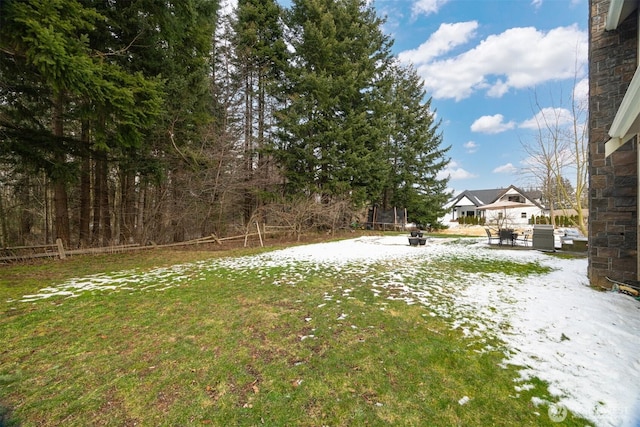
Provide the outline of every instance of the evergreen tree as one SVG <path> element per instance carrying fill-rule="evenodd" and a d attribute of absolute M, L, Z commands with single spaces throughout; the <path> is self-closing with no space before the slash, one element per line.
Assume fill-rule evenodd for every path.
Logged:
<path fill-rule="evenodd" d="M 157 112 L 158 92 L 154 82 L 139 75 L 133 75 L 105 60 L 103 53 L 90 49 L 89 35 L 104 18 L 92 8 L 76 0 L 34 0 L 22 2 L 6 2 L 0 4 L 3 22 L 0 28 L 0 51 L 2 55 L 3 75 L 19 76 L 24 85 L 22 94 L 40 92 L 41 97 L 33 105 L 44 114 L 38 117 L 39 124 L 25 118 L 27 111 L 18 111 L 12 105 L 4 104 L 0 106 L 5 112 L 2 125 L 5 130 L 12 129 L 2 151 L 46 171 L 52 182 L 54 194 L 56 236 L 68 244 L 71 240 L 69 224 L 68 199 L 68 187 L 76 176 L 77 162 L 87 149 L 76 135 L 81 133 L 73 120 L 88 114 L 89 109 L 77 108 L 89 99 L 98 111 L 109 112 L 119 129 L 114 145 L 136 145 L 140 140 L 139 126 Z M 2 87 L 3 96 L 12 96 L 10 87 Z M 47 127 L 44 117 L 48 113 L 51 125 Z"/>
<path fill-rule="evenodd" d="M 288 103 L 279 116 L 281 144 L 276 153 L 282 166 L 289 192 L 319 195 L 325 203 L 336 197 L 348 196 L 357 204 L 363 204 L 379 193 L 386 165 L 381 155 L 382 136 L 376 125 L 372 103 L 379 84 L 379 77 L 390 59 L 390 42 L 380 29 L 382 22 L 366 2 L 359 0 L 294 0 L 290 20 L 294 55 L 286 75 Z"/>
<path fill-rule="evenodd" d="M 426 95 L 421 80 L 413 68 L 396 64 L 389 69 L 387 76 L 388 83 L 381 100 L 381 114 L 388 137 L 386 144 L 386 154 L 390 167 L 384 188 L 378 200 L 384 208 L 403 207 L 407 209 L 410 221 L 424 225 L 431 224 L 435 226 L 444 213 L 443 206 L 450 196 L 446 191 L 447 179 L 439 176 L 449 161 L 445 156 L 449 149 L 441 147 L 443 137 L 438 131 L 439 122 L 435 122 L 430 99 L 425 101 Z"/>
<path fill-rule="evenodd" d="M 203 134 L 211 117 L 212 100 L 209 83 L 210 67 L 210 52 L 215 26 L 215 15 L 218 4 L 217 0 L 186 0 L 179 2 L 159 2 L 155 0 L 135 0 L 123 3 L 96 2 L 97 9 L 107 17 L 107 27 L 91 40 L 100 40 L 99 34 L 110 35 L 101 49 L 114 53 L 108 58 L 130 73 L 156 77 L 161 83 L 163 107 L 157 119 L 144 128 L 145 137 L 140 145 L 123 150 L 118 159 L 117 169 L 120 179 L 120 200 L 113 202 L 119 206 L 119 228 L 121 241 L 140 239 L 144 223 L 138 206 L 148 184 L 159 185 L 163 182 L 172 182 L 172 202 L 153 209 L 172 219 L 169 223 L 176 228 L 186 228 L 182 221 L 174 219 L 184 217 L 188 197 L 182 197 L 187 179 L 183 169 L 191 171 L 200 167 L 199 150 Z M 173 233 L 174 237 L 179 237 L 182 233 Z"/>
<path fill-rule="evenodd" d="M 241 82 L 244 103 L 243 126 L 244 194 L 244 220 L 247 222 L 261 202 L 256 195 L 267 190 L 272 174 L 265 156 L 265 150 L 269 143 L 273 127 L 273 115 L 278 105 L 272 95 L 282 74 L 287 56 L 282 25 L 282 10 L 274 0 L 239 0 L 234 35 L 235 57 L 238 76 Z"/>

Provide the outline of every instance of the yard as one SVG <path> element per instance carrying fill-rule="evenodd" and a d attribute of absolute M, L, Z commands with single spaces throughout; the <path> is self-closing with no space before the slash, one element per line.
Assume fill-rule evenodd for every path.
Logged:
<path fill-rule="evenodd" d="M 154 251 L 136 254 L 85 257 L 0 268 L 0 425 L 41 426 L 68 425 L 238 425 L 307 426 L 397 425 L 428 426 L 601 425 L 634 426 L 640 415 L 638 353 L 640 346 L 640 303 L 631 297 L 590 289 L 585 282 L 586 259 L 561 259 L 533 251 L 489 250 L 485 238 L 430 238 L 425 247 L 408 247 L 406 236 L 366 236 L 361 238 L 268 251 L 261 249 L 222 252 Z"/>

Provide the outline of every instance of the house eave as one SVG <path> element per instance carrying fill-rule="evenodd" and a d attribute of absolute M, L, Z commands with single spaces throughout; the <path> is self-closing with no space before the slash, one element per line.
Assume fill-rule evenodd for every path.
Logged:
<path fill-rule="evenodd" d="M 611 139 L 605 143 L 605 156 L 607 157 L 615 151 L 634 136 L 640 132 L 640 67 L 635 73 L 616 114 L 608 133 Z"/>
<path fill-rule="evenodd" d="M 638 0 L 611 0 L 609 7 L 605 24 L 605 30 L 610 31 L 617 29 L 620 24 L 637 8 L 638 4 Z"/>

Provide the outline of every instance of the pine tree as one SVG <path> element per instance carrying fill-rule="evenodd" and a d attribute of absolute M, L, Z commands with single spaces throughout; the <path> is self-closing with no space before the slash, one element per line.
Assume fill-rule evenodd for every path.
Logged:
<path fill-rule="evenodd" d="M 244 102 L 243 128 L 244 190 L 244 220 L 248 221 L 254 211 L 261 203 L 257 195 L 269 189 L 267 185 L 273 172 L 269 167 L 265 154 L 273 128 L 273 115 L 278 105 L 272 95 L 282 74 L 287 56 L 282 25 L 282 10 L 274 0 L 242 0 L 238 1 L 237 16 L 234 27 L 234 43 L 236 56 L 235 60 L 238 74 L 241 84 Z"/>
<path fill-rule="evenodd" d="M 152 0 L 136 0 L 124 3 L 97 2 L 96 6 L 108 19 L 108 27 L 100 33 L 112 35 L 103 44 L 113 54 L 110 59 L 133 75 L 156 76 L 160 82 L 163 104 L 157 119 L 140 127 L 145 136 L 137 146 L 125 147 L 118 157 L 117 169 L 120 179 L 119 200 L 112 203 L 121 207 L 118 212 L 120 240 L 126 242 L 135 238 L 141 239 L 144 226 L 143 211 L 137 206 L 148 185 L 160 185 L 163 181 L 172 183 L 172 202 L 153 208 L 174 219 L 172 226 L 184 229 L 189 227 L 174 218 L 183 218 L 187 208 L 181 188 L 185 187 L 186 176 L 183 169 L 191 170 L 199 168 L 198 152 L 204 130 L 211 119 L 211 96 L 209 82 L 211 45 L 215 28 L 215 15 L 218 4 L 217 0 L 187 0 L 169 3 Z"/>
<path fill-rule="evenodd" d="M 384 208 L 397 207 L 407 208 L 409 220 L 425 226 L 429 224 L 435 226 L 444 213 L 443 206 L 449 198 L 446 188 L 448 178 L 439 176 L 450 161 L 445 157 L 450 147 L 442 147 L 442 136 L 438 131 L 439 122 L 434 121 L 435 112 L 431 110 L 431 100 L 427 98 L 421 80 L 413 68 L 395 64 L 387 73 L 388 84 L 381 100 L 381 112 L 383 127 L 388 133 L 386 144 L 386 154 L 390 167 L 384 188 L 379 197 L 379 201 Z"/>
<path fill-rule="evenodd" d="M 3 75 L 18 76 L 23 85 L 18 93 L 12 93 L 11 84 L 2 87 L 3 96 L 17 96 L 18 105 L 30 105 L 32 110 L 42 114 L 28 118 L 29 111 L 15 109 L 15 105 L 3 103 L 0 107 L 4 110 L 2 125 L 8 136 L 3 148 L 4 153 L 46 172 L 52 182 L 54 191 L 56 236 L 68 244 L 70 240 L 68 201 L 68 186 L 74 175 L 75 164 L 70 156 L 76 154 L 79 149 L 75 139 L 66 137 L 65 125 L 71 108 L 70 102 L 84 95 L 103 95 L 106 84 L 100 64 L 93 60 L 88 44 L 87 34 L 102 17 L 93 10 L 74 0 L 11 2 L 0 4 L 3 22 L 0 28 L 0 49 L 2 53 Z M 35 91 L 44 96 L 38 99 L 30 98 Z M 51 126 L 46 125 L 46 115 L 50 117 Z"/>
<path fill-rule="evenodd" d="M 381 135 L 375 124 L 372 108 L 373 95 L 378 89 L 378 78 L 387 65 L 390 57 L 390 42 L 380 29 L 382 22 L 366 2 L 358 0 L 295 0 L 293 6 L 290 22 L 294 55 L 286 77 L 288 104 L 280 114 L 281 142 L 277 154 L 283 168 L 289 192 L 319 195 L 325 203 L 335 197 L 349 196 L 355 204 L 363 204 L 379 192 L 385 166 L 381 153 Z"/>

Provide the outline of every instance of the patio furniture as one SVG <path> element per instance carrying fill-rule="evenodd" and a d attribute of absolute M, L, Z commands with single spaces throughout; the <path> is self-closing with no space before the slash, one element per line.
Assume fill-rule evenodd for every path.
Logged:
<path fill-rule="evenodd" d="M 499 235 L 493 234 L 489 228 L 485 228 L 486 233 L 488 238 L 488 244 L 491 245 L 492 243 L 492 241 L 496 241 L 496 243 L 500 243 L 500 239 Z"/>
<path fill-rule="evenodd" d="M 423 233 L 421 230 L 413 231 L 410 232 L 410 236 L 408 238 L 410 247 L 411 246 L 422 246 L 426 245 L 426 240 L 427 240 L 424 236 L 423 238 Z"/>
<path fill-rule="evenodd" d="M 555 247 L 554 226 L 552 225 L 538 224 L 534 225 L 533 232 L 533 248 L 541 250 L 555 251 Z"/>
<path fill-rule="evenodd" d="M 530 246 L 531 242 L 531 241 L 529 238 L 529 233 L 525 233 L 520 237 L 515 239 L 518 244 L 522 243 L 522 245 L 526 247 Z"/>
<path fill-rule="evenodd" d="M 499 232 L 499 240 L 500 238 L 499 244 L 502 245 L 504 241 L 505 242 L 509 242 L 513 247 L 515 245 L 515 241 L 517 238 L 518 234 L 513 231 L 515 230 L 509 229 L 500 229 Z"/>

